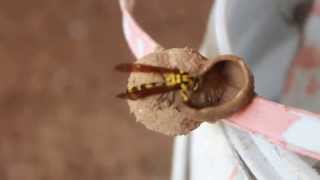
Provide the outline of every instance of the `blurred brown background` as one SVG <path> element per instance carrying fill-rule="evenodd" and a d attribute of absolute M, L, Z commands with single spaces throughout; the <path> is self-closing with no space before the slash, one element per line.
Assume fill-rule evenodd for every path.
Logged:
<path fill-rule="evenodd" d="M 164 136 L 147 130 L 141 125 L 135 122 L 134 118 L 129 113 L 126 102 L 117 99 L 113 96 L 125 88 L 127 75 L 116 73 L 111 69 L 116 63 L 133 61 L 134 59 L 123 38 L 121 27 L 121 17 L 117 0 L 38 0 L 20 1 L 16 0 L 8 1 L 0 0 L 0 162 L 0 180 L 14 180 L 18 179 L 31 180 L 72 179 L 76 180 L 97 179 L 163 180 L 168 179 L 170 175 L 172 144 L 173 138 Z M 182 47 L 187 46 L 197 48 L 200 44 L 210 6 L 211 0 L 200 1 L 186 0 L 137 0 L 137 4 L 134 14 L 138 17 L 139 21 L 153 37 L 166 47 Z"/>

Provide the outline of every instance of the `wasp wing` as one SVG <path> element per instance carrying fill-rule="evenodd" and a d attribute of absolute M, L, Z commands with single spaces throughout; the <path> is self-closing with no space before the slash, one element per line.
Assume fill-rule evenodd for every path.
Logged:
<path fill-rule="evenodd" d="M 126 93 L 121 93 L 117 95 L 118 98 L 134 100 L 140 99 L 148 96 L 165 93 L 176 90 L 177 90 L 181 87 L 178 85 L 172 86 L 168 86 L 165 84 L 160 84 L 162 85 L 155 86 L 148 88 L 144 88 L 146 87 L 142 85 L 141 88 L 142 86 L 141 90 L 137 90 L 129 92 L 130 91 L 124 92 Z"/>
<path fill-rule="evenodd" d="M 169 68 L 161 67 L 150 65 L 135 63 L 123 63 L 116 65 L 115 68 L 117 71 L 124 72 L 136 72 L 153 73 L 179 73 L 179 69 L 175 68 Z"/>

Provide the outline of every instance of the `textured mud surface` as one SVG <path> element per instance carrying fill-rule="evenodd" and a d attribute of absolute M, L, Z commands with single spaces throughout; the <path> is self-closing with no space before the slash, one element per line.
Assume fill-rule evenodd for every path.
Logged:
<path fill-rule="evenodd" d="M 195 50 L 187 48 L 175 48 L 158 50 L 143 57 L 137 60 L 137 63 L 174 69 L 176 68 L 184 72 L 188 72 L 190 76 L 198 78 L 198 88 L 194 90 L 189 89 L 189 101 L 183 102 L 180 95 L 179 90 L 172 91 L 165 93 L 152 95 L 136 100 L 128 100 L 130 110 L 135 116 L 137 121 L 145 125 L 148 129 L 168 135 L 174 136 L 188 133 L 199 126 L 204 121 L 214 122 L 226 117 L 244 107 L 250 103 L 255 94 L 253 77 L 248 66 L 244 63 L 242 59 L 236 56 L 226 55 L 216 56 L 214 60 L 209 60 L 200 54 Z M 163 75 L 156 73 L 145 73 L 135 72 L 130 75 L 128 83 L 128 87 L 132 87 L 147 83 L 160 82 L 164 81 Z"/>
<path fill-rule="evenodd" d="M 131 101 L 129 100 L 130 109 L 138 120 L 140 122 L 150 129 L 168 135 L 173 135 L 186 134 L 199 126 L 201 122 L 195 120 L 188 116 L 185 112 L 181 112 L 181 106 L 185 106 L 180 96 L 178 91 L 173 91 L 168 93 L 147 97 L 141 100 Z M 187 48 L 173 48 L 171 49 L 158 51 L 148 55 L 138 60 L 137 62 L 157 66 L 169 68 L 177 68 L 185 72 L 191 73 L 189 74 L 196 77 L 199 74 L 200 70 L 205 64 L 207 60 L 194 50 Z M 145 83 L 158 82 L 163 81 L 163 78 L 157 74 L 131 73 L 129 80 L 129 87 Z"/>
<path fill-rule="evenodd" d="M 0 180 L 7 180 L 23 179 L 27 180 L 54 179 L 118 179 L 143 180 L 156 179 L 167 180 L 169 176 L 172 139 L 147 130 L 130 116 L 126 102 L 114 98 L 115 94 L 122 90 L 126 83 L 127 76 L 116 74 L 112 71 L 112 67 L 119 62 L 128 62 L 133 58 L 124 41 L 121 30 L 119 6 L 117 0 L 85 0 L 71 1 L 56 0 L 0 1 L 0 120 Z M 139 22 L 166 47 L 181 47 L 188 46 L 197 48 L 200 43 L 211 1 L 205 0 L 195 6 L 194 1 L 176 0 L 167 4 L 161 1 L 153 0 L 139 0 L 135 14 L 140 17 Z"/>

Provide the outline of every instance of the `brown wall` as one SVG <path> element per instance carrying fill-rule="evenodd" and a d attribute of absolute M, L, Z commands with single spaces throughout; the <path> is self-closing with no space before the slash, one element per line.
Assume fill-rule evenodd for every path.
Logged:
<path fill-rule="evenodd" d="M 127 75 L 120 74 L 113 71 L 112 67 L 119 62 L 129 62 L 134 60 L 122 36 L 120 16 L 118 1 L 114 0 L 34 0 L 22 1 L 14 0 L 8 1 L 0 0 L 0 180 L 11 180 L 22 179 L 26 180 L 77 179 L 117 179 L 143 180 L 158 179 L 164 180 L 169 178 L 172 138 L 149 131 L 135 121 L 129 113 L 125 102 L 114 97 L 117 92 L 124 90 Z M 166 47 L 199 47 L 211 1 L 206 0 L 197 5 L 194 0 L 137 0 L 137 8 L 134 13 L 139 17 L 139 22 L 159 41 Z"/>

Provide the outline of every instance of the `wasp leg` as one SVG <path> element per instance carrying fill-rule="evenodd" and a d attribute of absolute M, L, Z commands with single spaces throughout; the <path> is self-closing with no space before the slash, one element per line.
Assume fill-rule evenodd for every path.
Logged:
<path fill-rule="evenodd" d="M 170 94 L 168 96 L 168 106 L 172 106 L 174 104 L 176 95 L 175 96 L 175 92 L 170 92 Z"/>
<path fill-rule="evenodd" d="M 153 105 L 153 108 L 157 106 L 160 110 L 161 109 L 164 107 L 169 107 L 173 105 L 175 101 L 176 96 L 175 92 L 170 92 L 162 94 L 157 98 L 156 103 L 157 101 L 157 103 Z M 165 102 L 165 103 L 167 105 L 161 104 Z"/>
<path fill-rule="evenodd" d="M 161 77 L 164 82 L 166 81 L 166 77 L 165 74 L 160 74 Z"/>
<path fill-rule="evenodd" d="M 160 104 L 164 101 L 165 97 L 164 98 L 165 94 L 161 94 L 157 97 L 156 102 L 153 106 L 154 109 L 155 106 L 159 106 L 159 104 Z"/>
<path fill-rule="evenodd" d="M 156 108 L 158 109 L 162 109 L 163 105 L 162 107 L 162 103 L 166 101 L 167 99 L 168 101 L 168 93 L 162 93 L 164 94 L 160 94 L 158 98 L 157 96 L 156 102 L 153 106 L 152 104 L 152 108 L 158 107 Z"/>
<path fill-rule="evenodd" d="M 180 91 L 179 91 L 183 101 L 186 102 L 188 101 L 190 96 L 188 87 L 185 83 L 181 83 L 180 86 L 181 87 Z"/>
<path fill-rule="evenodd" d="M 183 101 L 186 102 L 190 99 L 189 98 L 188 91 L 186 91 L 182 89 L 182 90 L 179 91 Z"/>

